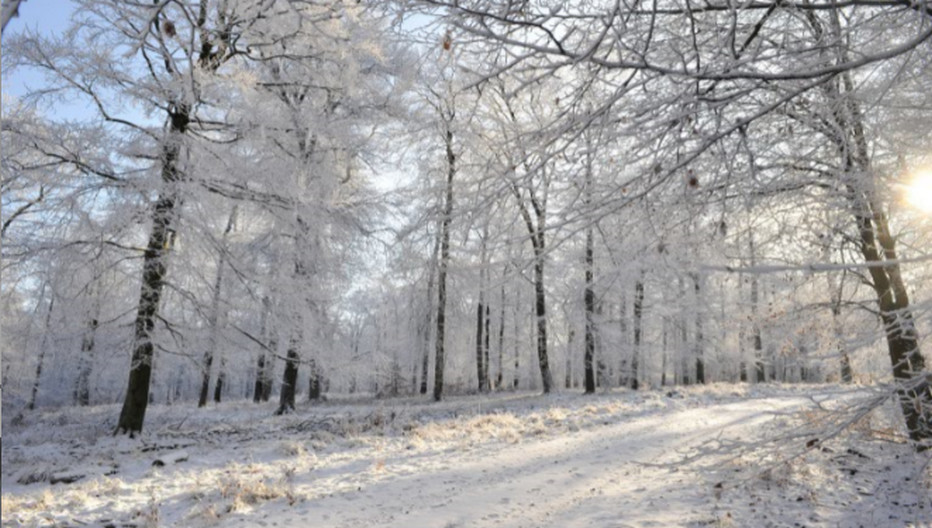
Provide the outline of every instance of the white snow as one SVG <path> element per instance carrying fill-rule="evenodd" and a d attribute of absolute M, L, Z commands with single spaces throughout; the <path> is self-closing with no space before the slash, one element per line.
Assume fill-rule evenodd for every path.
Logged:
<path fill-rule="evenodd" d="M 32 413 L 4 424 L 2 487 L 2 526 L 88 525 L 171 526 L 457 527 L 818 526 L 932 526 L 931 459 L 903 444 L 888 404 L 857 420 L 857 414 L 878 392 L 869 388 L 846 389 L 835 386 L 749 386 L 718 385 L 665 391 L 616 392 L 587 396 L 573 392 L 547 396 L 519 392 L 457 397 L 435 404 L 422 397 L 383 400 L 338 398 L 321 404 L 305 404 L 292 416 L 272 417 L 273 405 L 234 402 L 199 410 L 183 406 L 151 406 L 144 435 L 136 440 L 109 436 L 118 408 L 111 406 Z M 54 476 L 82 477 L 72 483 L 49 483 Z M 854 425 L 838 435 L 835 426 L 850 419 Z"/>

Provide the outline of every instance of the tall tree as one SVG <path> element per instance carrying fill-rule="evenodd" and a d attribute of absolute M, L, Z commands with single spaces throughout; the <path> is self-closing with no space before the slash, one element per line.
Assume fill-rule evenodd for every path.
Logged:
<path fill-rule="evenodd" d="M 207 323 L 210 334 L 207 347 L 205 351 L 202 366 L 203 372 L 198 407 L 202 407 L 207 404 L 212 365 L 217 350 L 220 332 L 220 316 L 222 297 L 223 276 L 228 249 L 226 242 L 234 226 L 237 210 L 235 205 L 230 214 L 221 239 L 221 243 L 218 249 L 217 269 L 213 286 L 212 296 Z M 217 376 L 215 388 L 214 401 L 220 403 L 225 374 L 222 363 Z"/>
<path fill-rule="evenodd" d="M 585 230 L 584 283 L 584 300 L 585 322 L 584 347 L 585 393 L 590 394 L 594 393 L 596 389 L 595 354 L 596 350 L 595 303 L 595 293 L 593 288 L 594 270 L 594 225 L 590 224 Z M 593 182 L 593 156 L 590 143 L 586 153 L 584 192 L 584 208 L 590 208 L 592 204 Z"/>
<path fill-rule="evenodd" d="M 452 123 L 455 116 L 455 108 L 449 107 L 441 110 L 441 117 L 444 127 L 443 136 L 447 168 L 443 196 L 443 207 L 440 225 L 440 258 L 438 266 L 438 295 L 436 321 L 435 348 L 435 371 L 433 393 L 434 400 L 439 402 L 442 398 L 444 385 L 447 287 L 447 275 L 450 259 L 450 233 L 454 204 L 454 178 L 457 170 L 456 162 L 457 158 L 454 149 L 454 135 L 452 127 Z"/>

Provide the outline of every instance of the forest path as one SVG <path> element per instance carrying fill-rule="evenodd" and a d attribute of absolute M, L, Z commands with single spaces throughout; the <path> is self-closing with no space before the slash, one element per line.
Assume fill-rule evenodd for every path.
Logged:
<path fill-rule="evenodd" d="M 371 462 L 377 470 L 366 470 L 366 465 L 345 468 L 349 473 L 326 476 L 309 487 L 339 488 L 342 482 L 344 491 L 303 503 L 287 511 L 255 511 L 251 517 L 254 522 L 266 515 L 280 526 L 396 527 L 595 527 L 680 526 L 714 521 L 715 505 L 707 502 L 713 482 L 706 482 L 700 474 L 677 462 L 682 454 L 720 436 L 733 439 L 754 437 L 754 428 L 774 416 L 773 412 L 800 409 L 812 402 L 800 397 L 774 397 L 655 413 L 553 437 L 526 437 L 514 444 L 488 443 L 462 450 L 454 447 L 415 458 L 389 449 Z"/>
<path fill-rule="evenodd" d="M 718 384 L 669 390 L 611 392 L 588 396 L 572 391 L 543 396 L 529 392 L 455 396 L 437 404 L 426 398 L 332 400 L 307 405 L 288 416 L 273 416 L 274 403 L 257 405 L 241 401 L 199 410 L 184 406 L 155 406 L 149 433 L 139 440 L 112 436 L 103 419 L 117 411 L 115 406 L 43 411 L 28 416 L 28 423 L 10 428 L 2 450 L 2 526 L 250 527 L 303 528 L 434 528 L 549 527 L 556 528 L 872 526 L 932 527 L 932 460 L 896 438 L 897 408 L 890 402 L 856 427 L 834 438 L 833 425 L 857 415 L 884 390 L 851 386 L 758 386 Z M 731 442 L 757 448 L 742 455 L 715 450 Z M 73 483 L 52 484 L 53 476 L 85 474 Z M 805 447 L 814 437 L 825 441 L 818 449 Z M 687 460 L 683 455 L 700 453 L 704 456 Z M 776 443 L 755 445 L 762 438 Z"/>

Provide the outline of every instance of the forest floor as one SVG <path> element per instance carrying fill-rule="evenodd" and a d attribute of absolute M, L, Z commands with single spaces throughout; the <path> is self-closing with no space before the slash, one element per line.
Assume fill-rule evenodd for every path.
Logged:
<path fill-rule="evenodd" d="M 547 397 L 522 391 L 457 397 L 435 404 L 422 397 L 384 399 L 334 398 L 322 403 L 300 405 L 296 414 L 273 417 L 274 405 L 237 401 L 197 410 L 185 405 L 150 406 L 145 433 L 135 440 L 110 436 L 119 407 L 64 408 L 11 416 L 11 409 L 3 413 L 2 472 L 2 526 L 441 527 L 794 527 L 859 527 L 932 526 L 932 473 L 929 454 L 916 454 L 897 431 L 895 412 L 879 388 L 830 386 L 744 386 L 720 385 L 634 392 L 623 390 L 588 396 L 569 391 Z"/>

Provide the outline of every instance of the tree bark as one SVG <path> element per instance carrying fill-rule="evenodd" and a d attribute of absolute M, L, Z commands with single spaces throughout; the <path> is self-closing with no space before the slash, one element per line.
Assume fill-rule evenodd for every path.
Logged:
<path fill-rule="evenodd" d="M 96 314 L 88 321 L 86 330 L 82 338 L 81 348 L 79 361 L 78 374 L 75 385 L 74 398 L 75 403 L 80 406 L 87 406 L 90 402 L 90 378 L 93 365 L 96 332 L 99 324 Z"/>
<path fill-rule="evenodd" d="M 634 342 L 632 358 L 632 369 L 630 383 L 631 390 L 639 390 L 639 357 L 641 353 L 642 330 L 643 318 L 643 309 L 645 292 L 645 288 L 643 278 L 639 278 L 636 282 L 635 286 L 634 313 L 634 319 L 633 334 Z"/>
<path fill-rule="evenodd" d="M 544 394 L 552 391 L 553 385 L 552 375 L 549 363 L 545 279 L 545 250 L 544 211 L 541 204 L 532 196 L 531 201 L 537 217 L 536 226 L 521 198 L 519 191 L 514 187 L 514 193 L 519 202 L 519 208 L 529 233 L 534 255 L 534 311 L 536 318 L 537 337 L 536 337 L 537 353 Z"/>
<path fill-rule="evenodd" d="M 662 349 L 661 366 L 661 387 L 667 386 L 668 351 L 668 345 L 669 339 L 668 335 L 669 331 L 669 316 L 662 316 L 662 340 L 661 345 Z"/>
<path fill-rule="evenodd" d="M 316 401 L 321 399 L 322 395 L 322 388 L 323 384 L 320 369 L 315 360 L 311 359 L 309 363 L 309 386 L 308 397 L 309 401 Z"/>
<path fill-rule="evenodd" d="M 486 393 L 490 391 L 489 342 L 489 309 L 487 297 L 488 269 L 487 243 L 488 231 L 488 222 L 486 221 L 481 237 L 479 290 L 478 295 L 476 341 L 476 356 L 478 389 L 479 393 Z"/>
<path fill-rule="evenodd" d="M 766 368 L 763 356 L 762 331 L 759 319 L 760 286 L 758 277 L 756 273 L 752 273 L 751 277 L 750 292 L 751 313 L 752 325 L 752 342 L 754 353 L 756 380 L 757 384 L 766 382 Z M 754 242 L 753 231 L 749 235 L 750 263 L 752 269 L 756 264 L 756 248 Z"/>
<path fill-rule="evenodd" d="M 751 376 L 749 363 L 746 360 L 746 355 L 744 348 L 746 343 L 747 335 L 746 327 L 747 327 L 746 321 L 742 320 L 738 322 L 738 351 L 740 359 L 738 367 L 739 382 L 748 382 Z M 739 272 L 738 277 L 738 293 L 737 298 L 739 302 L 743 299 L 744 291 L 744 285 L 746 281 L 743 274 Z"/>
<path fill-rule="evenodd" d="M 537 351 L 544 394 L 551 393 L 553 386 L 553 381 L 549 363 L 546 309 L 546 300 L 544 276 L 543 232 L 540 232 L 538 244 L 535 250 L 534 276 L 535 280 L 535 312 L 537 323 Z"/>
<path fill-rule="evenodd" d="M 833 336 L 835 344 L 835 349 L 839 356 L 840 378 L 843 383 L 852 383 L 854 375 L 850 359 L 845 346 L 844 334 L 841 323 L 841 305 L 843 296 L 844 282 L 844 271 L 836 289 L 830 277 L 828 281 L 829 288 L 833 291 L 831 297 L 831 305 Z"/>
<path fill-rule="evenodd" d="M 143 257 L 141 286 L 134 328 L 134 345 L 131 361 L 127 390 L 115 434 L 127 434 L 132 437 L 141 432 L 149 399 L 150 384 L 154 352 L 153 335 L 158 315 L 167 266 L 167 258 L 174 241 L 174 221 L 177 208 L 181 202 L 177 185 L 182 178 L 178 166 L 181 149 L 181 138 L 185 134 L 190 120 L 190 108 L 182 104 L 175 104 L 170 114 L 168 136 L 163 146 L 161 159 L 162 165 L 161 178 L 165 187 L 158 198 L 152 211 L 152 224 L 146 249 Z"/>
<path fill-rule="evenodd" d="M 480 285 L 479 299 L 477 304 L 476 321 L 476 350 L 477 382 L 477 388 L 479 392 L 486 392 L 487 388 L 487 370 L 484 359 L 484 334 L 485 326 L 484 322 L 485 316 L 485 308 L 483 300 L 483 293 Z"/>
<path fill-rule="evenodd" d="M 925 360 L 920 351 L 918 335 L 904 281 L 900 272 L 894 238 L 890 235 L 887 218 L 874 203 L 865 202 L 855 215 L 859 226 L 861 251 L 867 263 L 874 264 L 886 261 L 884 266 L 873 265 L 869 268 L 873 287 L 877 296 L 894 378 L 898 386 L 897 393 L 904 416 L 909 437 L 924 449 L 932 447 L 929 441 L 932 437 L 932 374 L 925 371 Z"/>
<path fill-rule="evenodd" d="M 701 384 L 706 384 L 705 372 L 704 351 L 703 318 L 702 295 L 701 278 L 699 274 L 693 274 L 692 279 L 694 284 L 695 304 L 696 302 L 695 313 L 695 341 L 694 345 L 695 349 L 696 377 L 696 383 Z"/>
<path fill-rule="evenodd" d="M 258 403 L 262 400 L 263 388 L 263 384 L 265 376 L 265 351 L 260 351 L 257 361 L 257 371 L 253 393 L 253 402 Z"/>
<path fill-rule="evenodd" d="M 596 390 L 594 319 L 595 305 L 595 296 L 593 288 L 593 269 L 594 265 L 593 234 L 593 226 L 588 226 L 586 233 L 585 264 L 584 282 L 585 280 L 584 299 L 585 319 L 584 342 L 585 394 L 593 394 Z"/>
<path fill-rule="evenodd" d="M 572 353 L 574 348 L 575 332 L 572 328 L 572 324 L 567 321 L 567 344 L 565 354 L 565 367 L 564 388 L 568 389 L 572 388 L 574 383 Z"/>
<path fill-rule="evenodd" d="M 256 377 L 253 394 L 253 402 L 258 403 L 261 401 L 268 401 L 271 390 L 271 385 L 272 381 L 271 374 L 271 366 L 267 358 L 270 357 L 270 350 L 273 355 L 277 345 L 274 335 L 274 331 L 270 328 L 271 324 L 269 320 L 271 308 L 271 301 L 268 296 L 264 296 L 262 302 L 263 307 L 260 326 L 260 333 L 263 343 L 267 344 L 268 350 L 260 348 L 257 360 L 257 364 Z"/>
<path fill-rule="evenodd" d="M 439 232 L 434 241 L 432 255 L 428 277 L 427 292 L 427 302 L 428 304 L 424 324 L 423 347 L 421 362 L 421 377 L 419 390 L 420 394 L 427 394 L 428 386 L 431 327 L 433 322 L 433 317 L 434 285 L 440 241 Z"/>
<path fill-rule="evenodd" d="M 677 362 L 680 373 L 680 382 L 683 386 L 692 384 L 691 373 L 691 368 L 692 364 L 690 360 L 691 355 L 689 351 L 690 346 L 688 328 L 687 315 L 684 308 L 680 312 L 677 323 L 677 328 L 679 332 L 680 346 Z M 687 295 L 685 284 L 681 276 L 678 279 L 678 289 L 680 298 L 685 299 Z"/>
<path fill-rule="evenodd" d="M 496 382 L 495 386 L 497 390 L 501 390 L 503 383 L 504 346 L 505 322 L 505 304 L 506 300 L 504 284 L 502 284 L 501 289 L 498 334 L 498 365 Z M 505 278 L 505 274 L 503 273 L 502 281 L 504 282 Z"/>
<path fill-rule="evenodd" d="M 214 403 L 220 403 L 222 399 L 222 396 L 224 388 L 226 375 L 225 372 L 225 359 L 221 358 L 220 364 L 220 368 L 218 372 L 217 382 L 216 383 L 213 398 Z"/>
<path fill-rule="evenodd" d="M 51 331 L 50 324 L 54 306 L 54 296 L 50 300 L 45 322 L 45 327 L 40 346 L 34 382 L 32 388 L 29 402 L 27 406 L 28 410 L 34 410 L 36 405 L 37 395 L 42 375 L 48 342 Z"/>
<path fill-rule="evenodd" d="M 297 350 L 299 344 L 295 338 L 290 342 L 286 357 L 285 368 L 283 374 L 279 405 L 275 415 L 281 415 L 290 413 L 295 411 L 295 401 L 298 378 L 298 362 L 299 356 Z"/>
<path fill-rule="evenodd" d="M 222 240 L 219 248 L 218 263 L 212 293 L 210 309 L 208 317 L 208 326 L 210 334 L 207 348 L 204 353 L 203 364 L 202 383 L 197 407 L 204 407 L 207 403 L 212 366 L 217 349 L 219 338 L 220 308 L 221 300 L 223 275 L 226 258 L 226 241 L 234 225 L 238 207 L 234 206 L 232 210 L 222 236 Z M 214 400 L 217 404 L 221 401 L 222 387 L 225 378 L 223 360 L 221 360 L 221 365 L 218 373 L 217 384 L 220 388 L 215 387 Z"/>
<path fill-rule="evenodd" d="M 444 196 L 444 205 L 440 236 L 440 249 L 441 255 L 438 272 L 438 301 L 436 321 L 435 352 L 435 370 L 433 394 L 434 401 L 440 401 L 443 395 L 444 381 L 445 352 L 444 347 L 446 316 L 445 310 L 446 304 L 447 269 L 450 257 L 450 228 L 453 212 L 453 183 L 456 170 L 456 156 L 453 150 L 453 143 L 454 135 L 448 123 L 445 139 L 447 166 L 447 178 Z"/>
<path fill-rule="evenodd" d="M 619 305 L 619 320 L 620 338 L 619 349 L 621 353 L 620 356 L 618 372 L 618 387 L 627 387 L 630 382 L 630 374 L 626 355 L 628 342 L 628 322 L 627 295 L 623 284 Z"/>
<path fill-rule="evenodd" d="M 521 306 L 520 289 L 516 290 L 516 296 L 513 311 L 513 324 L 514 346 L 514 367 L 512 388 L 516 391 L 519 387 L 520 379 L 520 346 L 519 311 L 519 307 Z"/>
<path fill-rule="evenodd" d="M 491 322 L 490 305 L 488 300 L 485 305 L 484 323 L 485 327 L 484 332 L 484 368 L 485 392 L 491 392 L 491 379 L 490 356 L 490 346 Z"/>

